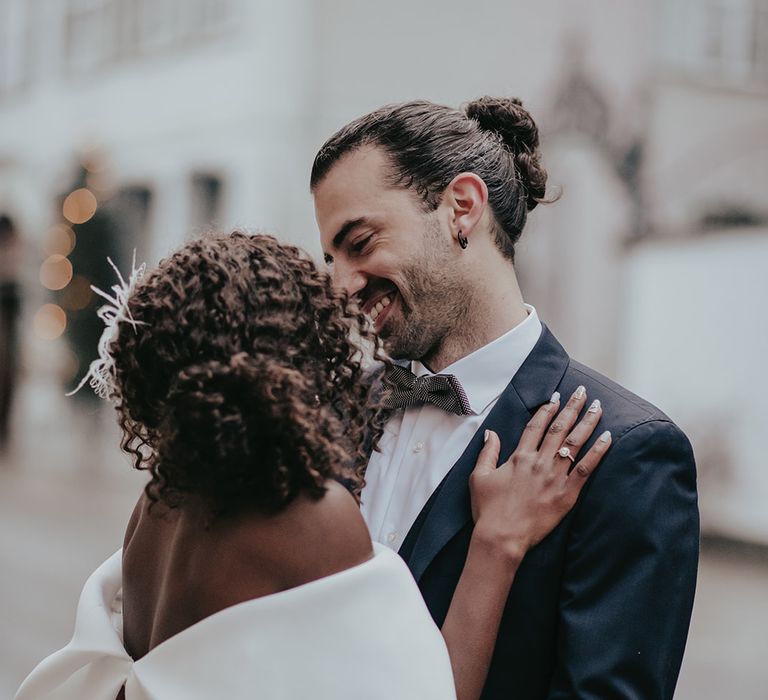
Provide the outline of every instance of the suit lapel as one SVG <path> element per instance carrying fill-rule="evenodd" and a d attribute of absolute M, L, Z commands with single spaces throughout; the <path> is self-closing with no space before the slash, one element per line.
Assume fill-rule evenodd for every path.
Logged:
<path fill-rule="evenodd" d="M 468 480 L 482 445 L 485 430 L 490 429 L 499 435 L 501 443 L 501 460 L 506 460 L 518 443 L 520 435 L 536 408 L 548 400 L 557 387 L 568 365 L 569 358 L 552 334 L 544 326 L 542 334 L 533 350 L 501 396 L 441 485 L 438 492 L 429 501 L 414 525 L 419 530 L 408 534 L 406 540 L 413 543 L 411 551 L 402 553 L 417 582 L 439 551 L 471 520 Z"/>

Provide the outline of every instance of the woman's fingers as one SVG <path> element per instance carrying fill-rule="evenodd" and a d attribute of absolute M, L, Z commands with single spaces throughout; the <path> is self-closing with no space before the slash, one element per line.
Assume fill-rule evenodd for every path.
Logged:
<path fill-rule="evenodd" d="M 523 451 L 533 453 L 537 451 L 543 437 L 552 420 L 556 414 L 560 404 L 560 394 L 556 391 L 550 400 L 550 402 L 541 406 L 533 416 L 526 426 L 515 451 Z"/>
<path fill-rule="evenodd" d="M 498 436 L 494 431 L 488 430 L 485 433 L 485 443 L 478 457 L 473 473 L 478 475 L 495 471 L 498 464 L 500 449 L 500 441 Z"/>
<path fill-rule="evenodd" d="M 540 454 L 545 457 L 553 456 L 557 450 L 561 447 L 566 436 L 576 422 L 586 400 L 586 392 L 585 387 L 579 386 L 569 399 L 565 407 L 551 424 L 548 429 L 539 448 Z"/>
<path fill-rule="evenodd" d="M 611 445 L 612 437 L 610 431 L 605 431 L 595 442 L 580 461 L 576 465 L 567 478 L 566 483 L 566 491 L 569 493 L 571 502 L 574 503 L 586 481 L 593 472 Z"/>
<path fill-rule="evenodd" d="M 478 457 L 475 467 L 469 477 L 469 485 L 472 516 L 475 523 L 479 519 L 481 508 L 491 500 L 498 499 L 500 490 L 496 485 L 496 468 L 498 464 L 500 448 L 500 441 L 498 436 L 495 432 L 488 430 L 485 434 L 485 443 Z"/>
<path fill-rule="evenodd" d="M 565 439 L 562 445 L 570 450 L 571 455 L 575 458 L 594 431 L 602 415 L 602 407 L 599 400 L 595 399 L 590 405 L 584 416 L 576 425 Z M 571 464 L 569 460 L 567 467 L 570 468 Z"/>

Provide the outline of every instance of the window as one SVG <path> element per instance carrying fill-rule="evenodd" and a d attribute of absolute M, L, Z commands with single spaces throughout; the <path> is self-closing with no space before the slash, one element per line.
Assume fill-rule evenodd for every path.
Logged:
<path fill-rule="evenodd" d="M 65 16 L 65 64 L 70 72 L 79 73 L 88 72 L 108 64 L 150 55 L 183 46 L 194 49 L 204 40 L 217 37 L 236 26 L 238 0 L 68 0 Z"/>
<path fill-rule="evenodd" d="M 118 21 L 118 0 L 69 0 L 64 21 L 64 38 L 65 64 L 69 72 L 79 73 L 91 71 L 110 63 L 115 59 L 118 49 L 117 35 Z"/>
<path fill-rule="evenodd" d="M 119 253 L 123 259 L 130 260 L 134 249 L 137 251 L 137 260 L 146 260 L 149 252 L 150 229 L 153 197 L 153 192 L 148 186 L 138 185 L 123 186 L 105 206 L 113 218 L 114 224 L 119 235 Z"/>
<path fill-rule="evenodd" d="M 0 96 L 18 91 L 28 83 L 31 71 L 31 45 L 30 36 L 32 25 L 30 3 L 25 0 L 0 0 Z"/>
<path fill-rule="evenodd" d="M 191 230 L 193 235 L 197 235 L 201 231 L 217 223 L 221 213 L 223 194 L 223 181 L 218 176 L 205 173 L 193 174 L 191 181 Z"/>
<path fill-rule="evenodd" d="M 768 0 L 667 0 L 664 19 L 662 54 L 668 63 L 689 73 L 702 77 L 742 85 L 758 82 L 768 83 Z"/>

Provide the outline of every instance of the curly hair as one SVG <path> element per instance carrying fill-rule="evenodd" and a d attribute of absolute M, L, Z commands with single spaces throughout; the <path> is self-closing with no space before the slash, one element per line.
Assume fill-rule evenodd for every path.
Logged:
<path fill-rule="evenodd" d="M 187 244 L 165 259 L 136 288 L 127 302 L 135 327 L 123 321 L 110 347 L 118 392 L 118 420 L 123 433 L 121 447 L 132 456 L 134 466 L 152 475 L 145 491 L 151 501 L 176 508 L 190 493 L 201 497 L 215 515 L 255 509 L 269 514 L 281 510 L 301 493 L 320 499 L 330 478 L 343 482 L 359 499 L 367 456 L 364 444 L 376 447 L 385 418 L 370 399 L 362 342 L 372 342 L 378 358 L 378 346 L 360 310 L 346 296 L 333 290 L 329 274 L 319 270 L 305 252 L 265 235 L 250 235 L 237 231 L 230 234 L 211 234 Z"/>

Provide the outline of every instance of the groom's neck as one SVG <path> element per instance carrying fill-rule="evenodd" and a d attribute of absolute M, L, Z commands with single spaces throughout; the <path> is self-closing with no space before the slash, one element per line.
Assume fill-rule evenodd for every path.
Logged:
<path fill-rule="evenodd" d="M 431 371 L 437 373 L 500 337 L 521 323 L 528 315 L 514 271 L 506 266 L 501 270 L 490 271 L 485 279 L 478 281 L 465 315 L 454 328 L 428 356 L 419 359 Z"/>

